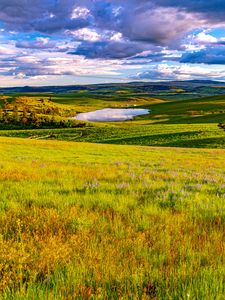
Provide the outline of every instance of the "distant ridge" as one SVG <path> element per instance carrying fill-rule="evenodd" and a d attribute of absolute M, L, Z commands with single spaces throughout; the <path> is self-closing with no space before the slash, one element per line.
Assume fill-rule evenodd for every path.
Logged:
<path fill-rule="evenodd" d="M 75 91 L 88 90 L 92 91 L 111 87 L 115 88 L 134 87 L 144 88 L 144 90 L 148 89 L 154 89 L 155 86 L 158 89 L 165 89 L 169 87 L 173 87 L 182 88 L 182 87 L 191 88 L 210 85 L 215 86 L 220 85 L 225 86 L 225 82 L 216 81 L 210 80 L 189 80 L 187 81 L 172 81 L 150 82 L 146 82 L 142 81 L 123 83 L 110 83 L 82 85 L 77 85 L 55 86 L 34 86 L 12 87 L 0 87 L 0 93 L 65 93 Z"/>
<path fill-rule="evenodd" d="M 221 84 L 225 85 L 225 82 L 216 81 L 210 80 L 200 80 L 194 79 L 196 80 L 191 80 L 185 81 L 183 82 L 188 82 L 202 84 Z"/>

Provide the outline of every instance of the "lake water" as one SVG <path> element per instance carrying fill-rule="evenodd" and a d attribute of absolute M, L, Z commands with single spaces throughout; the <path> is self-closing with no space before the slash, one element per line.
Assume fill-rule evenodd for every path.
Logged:
<path fill-rule="evenodd" d="M 149 110 L 147 109 L 132 109 L 134 108 L 128 109 L 123 109 L 105 108 L 107 109 L 98 110 L 90 112 L 85 113 L 81 113 L 76 116 L 75 119 L 84 121 L 97 122 L 106 122 L 121 121 L 130 120 L 134 118 L 136 116 L 142 115 L 149 114 Z"/>

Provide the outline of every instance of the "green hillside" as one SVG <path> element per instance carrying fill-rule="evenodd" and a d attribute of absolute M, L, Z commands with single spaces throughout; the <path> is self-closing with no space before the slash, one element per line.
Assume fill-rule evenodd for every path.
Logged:
<path fill-rule="evenodd" d="M 21 137 L 32 139 L 61 140 L 100 143 L 113 144 L 136 145 L 176 147 L 201 148 L 218 148 L 225 149 L 225 132 L 216 125 L 218 124 L 169 124 L 155 125 L 151 124 L 141 125 L 134 125 L 129 122 L 115 126 L 109 125 L 101 125 L 103 124 L 83 128 L 61 129 L 17 130 L 5 130 L 0 131 L 0 136 Z"/>
<path fill-rule="evenodd" d="M 166 101 L 159 98 L 140 97 L 130 98 L 130 94 L 123 92 L 119 96 L 108 90 L 108 94 L 103 97 L 100 93 L 99 98 L 93 96 L 90 92 L 80 91 L 75 93 L 42 95 L 42 103 L 38 100 L 41 95 L 33 94 L 22 96 L 14 95 L 7 107 L 12 107 L 11 115 L 15 114 L 12 108 L 21 103 L 26 107 L 20 107 L 21 112 L 27 109 L 37 111 L 35 119 L 37 126 L 31 130 L 33 124 L 28 122 L 29 126 L 21 126 L 18 128 L 14 125 L 9 125 L 5 124 L 0 126 L 0 135 L 4 136 L 34 138 L 37 139 L 54 139 L 74 141 L 109 143 L 116 144 L 127 144 L 153 146 L 192 147 L 193 148 L 225 148 L 225 132 L 217 126 L 225 121 L 225 96 L 221 95 L 217 96 L 187 100 Z M 149 114 L 144 116 L 140 116 L 131 121 L 101 123 L 87 123 L 71 122 L 70 118 L 80 112 L 91 111 L 105 107 L 118 108 L 145 108 L 149 109 Z M 37 128 L 39 124 L 44 124 L 42 128 Z M 50 116 L 46 115 L 46 111 L 50 111 Z M 63 128 L 65 127 L 76 127 L 74 128 Z M 47 125 L 44 123 L 47 118 Z M 30 103 L 28 107 L 26 103 Z"/>
<path fill-rule="evenodd" d="M 225 120 L 225 95 L 216 96 L 189 100 L 178 101 L 162 102 L 164 103 L 150 105 L 148 106 L 151 111 L 151 121 L 155 122 L 175 124 L 200 123 L 217 123 Z"/>

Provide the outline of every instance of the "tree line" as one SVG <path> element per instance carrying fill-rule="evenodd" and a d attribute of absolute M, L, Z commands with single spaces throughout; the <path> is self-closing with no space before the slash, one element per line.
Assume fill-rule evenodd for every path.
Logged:
<path fill-rule="evenodd" d="M 48 113 L 48 115 L 42 113 L 41 115 L 40 112 L 25 106 L 19 109 L 19 108 L 16 104 L 12 106 L 6 102 L 1 109 L 0 107 L 0 123 L 2 129 L 19 128 L 65 128 L 84 127 L 87 125 L 83 122 L 79 122 L 75 120 L 71 119 L 67 119 L 57 118 L 56 112 L 58 112 L 57 108 L 51 107 L 45 109 L 45 113 Z"/>

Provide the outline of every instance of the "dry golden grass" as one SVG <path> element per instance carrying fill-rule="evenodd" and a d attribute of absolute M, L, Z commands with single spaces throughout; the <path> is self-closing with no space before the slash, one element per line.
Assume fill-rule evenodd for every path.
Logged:
<path fill-rule="evenodd" d="M 0 186 L 1 190 L 0 207 L 0 283 L 1 299 L 223 299 L 225 291 L 225 179 L 225 150 L 200 150 L 104 145 L 0 138 Z"/>

